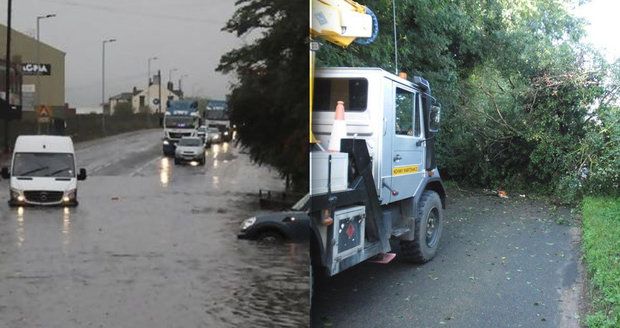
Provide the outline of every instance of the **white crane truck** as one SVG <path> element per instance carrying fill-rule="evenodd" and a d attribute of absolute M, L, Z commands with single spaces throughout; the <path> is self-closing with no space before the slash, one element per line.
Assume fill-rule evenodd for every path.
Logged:
<path fill-rule="evenodd" d="M 443 230 L 446 194 L 435 162 L 434 138 L 438 130 L 440 106 L 432 95 L 429 82 L 417 76 L 411 81 L 378 68 L 324 68 L 316 70 L 314 83 L 312 132 L 319 145 L 328 145 L 335 120 L 334 109 L 340 101 L 345 103 L 346 136 L 340 140 L 340 152 L 319 150 L 311 152 L 310 214 L 311 222 L 311 257 L 313 266 L 330 277 L 369 258 L 388 263 L 393 257 L 390 239 L 400 241 L 400 257 L 416 262 L 427 262 L 435 256 Z"/>

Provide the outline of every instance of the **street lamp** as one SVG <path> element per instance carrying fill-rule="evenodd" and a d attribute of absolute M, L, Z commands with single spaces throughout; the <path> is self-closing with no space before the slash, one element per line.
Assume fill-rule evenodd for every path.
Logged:
<path fill-rule="evenodd" d="M 149 57 L 148 60 L 148 70 L 147 89 L 147 99 L 146 104 L 148 108 L 148 109 L 150 113 L 151 100 L 150 96 L 151 76 L 151 62 L 152 60 L 156 60 L 159 58 L 155 56 L 153 57 Z"/>
<path fill-rule="evenodd" d="M 188 74 L 182 74 L 179 79 L 179 83 L 178 87 L 179 91 L 183 92 L 182 91 L 182 84 L 183 78 L 188 77 Z"/>
<path fill-rule="evenodd" d="M 102 129 L 105 136 L 105 47 L 106 43 L 109 43 L 116 42 L 116 39 L 109 39 L 107 40 L 103 40 L 102 43 Z M 111 113 L 111 108 L 110 111 Z"/>
<path fill-rule="evenodd" d="M 149 57 L 148 60 L 148 78 L 147 80 L 150 85 L 151 77 L 150 73 L 151 71 L 151 61 L 157 60 L 159 58 L 155 56 L 153 57 Z"/>
<path fill-rule="evenodd" d="M 49 15 L 36 16 L 36 42 L 37 40 L 36 49 L 36 66 L 37 64 L 36 73 L 36 88 L 35 92 L 36 96 L 35 101 L 35 106 L 40 106 L 40 80 L 39 76 L 40 74 L 39 70 L 40 64 L 40 20 L 50 18 L 56 17 L 56 14 L 47 14 Z"/>
<path fill-rule="evenodd" d="M 172 72 L 178 71 L 178 69 L 176 68 L 172 68 L 174 69 L 170 69 L 169 72 L 169 82 L 172 82 Z"/>

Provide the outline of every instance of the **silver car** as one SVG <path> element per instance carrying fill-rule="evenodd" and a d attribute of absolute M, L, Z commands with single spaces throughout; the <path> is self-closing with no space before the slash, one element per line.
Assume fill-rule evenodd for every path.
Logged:
<path fill-rule="evenodd" d="M 175 150 L 175 164 L 179 164 L 183 162 L 187 162 L 196 161 L 201 165 L 205 165 L 205 154 L 204 145 L 201 138 L 197 137 L 183 137 L 178 143 Z"/>

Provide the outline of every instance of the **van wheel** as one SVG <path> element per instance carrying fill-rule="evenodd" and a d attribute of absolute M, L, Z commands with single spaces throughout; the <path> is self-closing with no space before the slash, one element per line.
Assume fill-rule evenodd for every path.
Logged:
<path fill-rule="evenodd" d="M 417 215 L 415 219 L 415 239 L 411 241 L 402 240 L 400 243 L 401 255 L 407 261 L 418 263 L 424 263 L 430 261 L 436 254 L 439 245 L 444 223 L 444 215 L 441 200 L 438 194 L 433 191 L 428 190 L 423 193 L 418 205 Z"/>

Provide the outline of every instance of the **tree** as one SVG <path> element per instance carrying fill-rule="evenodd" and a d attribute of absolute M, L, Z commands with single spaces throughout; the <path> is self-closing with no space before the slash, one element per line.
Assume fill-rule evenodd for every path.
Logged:
<path fill-rule="evenodd" d="M 235 72 L 238 79 L 232 90 L 228 101 L 231 115 L 231 123 L 236 124 L 240 143 L 249 150 L 251 158 L 259 164 L 267 164 L 276 168 L 283 177 L 291 178 L 295 189 L 307 192 L 308 180 L 308 49 L 307 41 L 308 27 L 308 4 L 304 1 L 276 0 L 236 0 L 237 10 L 223 29 L 239 36 L 257 37 L 254 42 L 229 52 L 222 56 L 217 70 L 226 73 Z"/>
<path fill-rule="evenodd" d="M 437 139 L 438 160 L 444 176 L 484 186 L 509 186 L 554 192 L 559 195 L 567 195 L 566 190 L 601 190 L 611 190 L 618 179 L 618 174 L 612 174 L 614 168 L 620 168 L 614 152 L 606 151 L 605 147 L 618 146 L 608 131 L 617 131 L 617 121 L 610 113 L 618 113 L 610 99 L 618 84 L 608 83 L 614 72 L 595 52 L 579 42 L 584 34 L 581 20 L 572 16 L 568 7 L 576 1 L 546 0 L 526 0 L 522 1 L 472 0 L 441 1 L 435 0 L 398 0 L 396 13 L 399 65 L 398 70 L 426 77 L 431 83 L 434 95 L 443 104 L 442 130 Z M 368 0 L 364 2 L 378 15 L 380 31 L 376 42 L 369 46 L 354 45 L 345 50 L 327 44 L 323 45 L 317 56 L 320 65 L 339 66 L 376 66 L 395 72 L 391 1 Z M 579 181 L 579 172 L 585 167 L 591 168 L 590 182 Z"/>

